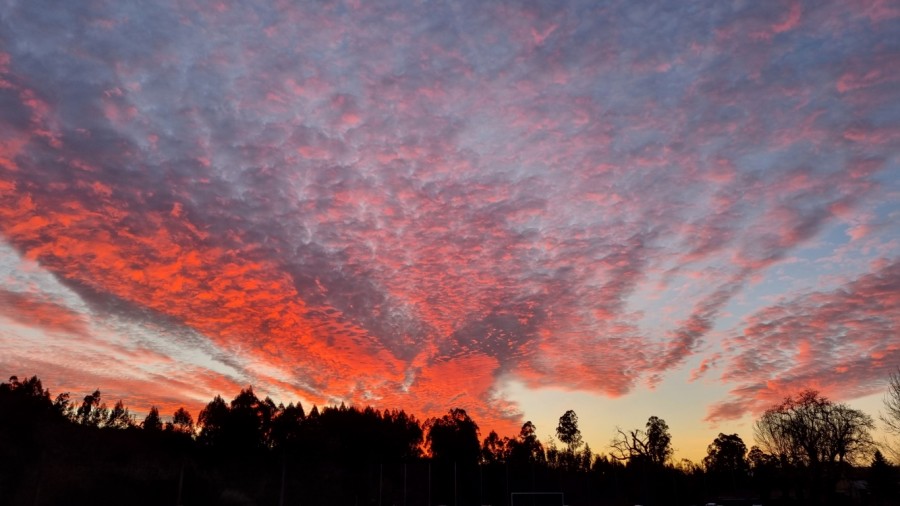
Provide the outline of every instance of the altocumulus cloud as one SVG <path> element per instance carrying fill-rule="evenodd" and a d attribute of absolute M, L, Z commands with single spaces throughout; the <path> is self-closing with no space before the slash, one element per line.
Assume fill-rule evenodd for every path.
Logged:
<path fill-rule="evenodd" d="M 171 403 L 253 381 L 259 388 L 322 403 L 338 399 L 404 407 L 426 417 L 458 404 L 489 425 L 512 428 L 520 415 L 498 386 L 502 379 L 620 396 L 695 359 L 704 361 L 700 373 L 722 365 L 738 401 L 709 408 L 714 419 L 754 410 L 765 392 L 836 370 L 855 379 L 836 393 L 847 397 L 867 392 L 896 356 L 897 306 L 893 299 L 865 304 L 884 283 L 896 285 L 897 231 L 890 223 L 900 143 L 900 42 L 900 12 L 886 3 L 799 2 L 707 6 L 669 3 L 595 2 L 321 2 L 6 2 L 0 19 L 0 224 L 6 261 L 33 264 L 59 285 L 22 282 L 0 293 L 5 319 L 34 328 L 65 351 L 84 341 L 105 361 L 92 372 L 77 371 L 64 357 L 43 356 L 40 364 L 76 385 L 89 384 L 123 363 L 144 364 L 127 389 L 147 397 L 162 384 Z M 725 321 L 736 298 L 842 228 L 855 227 L 839 245 L 860 258 L 846 287 L 822 291 L 816 279 L 790 274 L 794 297 L 767 308 L 756 306 L 739 323 Z M 33 345 L 13 344 L 25 331 L 2 332 L 6 367 L 37 364 Z"/>

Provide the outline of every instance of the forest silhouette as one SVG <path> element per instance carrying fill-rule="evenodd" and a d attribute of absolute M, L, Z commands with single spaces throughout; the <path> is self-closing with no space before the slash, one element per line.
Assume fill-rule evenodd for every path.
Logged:
<path fill-rule="evenodd" d="M 672 435 L 665 420 L 652 415 L 643 429 L 617 429 L 608 454 L 596 453 L 582 441 L 575 410 L 564 412 L 554 433 L 564 446 L 539 441 L 534 423 L 527 421 L 515 437 L 502 437 L 493 431 L 483 437 L 476 422 L 462 409 L 450 409 L 446 415 L 421 421 L 405 411 L 341 405 L 307 410 L 299 403 L 277 404 L 269 398 L 260 399 L 249 386 L 229 401 L 217 395 L 194 417 L 184 407 L 163 415 L 154 406 L 141 421 L 120 400 L 109 408 L 99 389 L 76 401 L 66 392 L 53 397 L 36 376 L 20 381 L 15 375 L 0 385 L 0 505 L 114 504 L 153 505 L 541 505 L 711 504 L 818 504 L 898 505 L 898 471 L 879 453 L 869 435 L 874 423 L 867 414 L 832 402 L 812 391 L 803 391 L 768 410 L 755 424 L 757 445 L 749 449 L 737 434 L 720 434 L 710 445 L 702 463 L 672 462 Z"/>

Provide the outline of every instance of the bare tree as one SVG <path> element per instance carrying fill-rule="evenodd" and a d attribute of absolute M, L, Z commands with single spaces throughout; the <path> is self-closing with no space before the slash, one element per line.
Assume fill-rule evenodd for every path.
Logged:
<path fill-rule="evenodd" d="M 874 421 L 869 415 L 842 404 L 835 404 L 812 390 L 806 390 L 794 397 L 788 397 L 781 403 L 766 411 L 754 427 L 756 441 L 765 452 L 788 462 L 817 468 L 826 463 L 852 462 L 867 455 L 874 445 L 870 432 L 874 427 Z"/>
<path fill-rule="evenodd" d="M 631 460 L 645 459 L 656 464 L 663 464 L 669 459 L 673 452 L 671 444 L 671 437 L 668 426 L 665 421 L 655 416 L 651 416 L 646 425 L 646 431 L 638 429 L 626 432 L 617 427 L 617 435 L 610 444 L 612 450 L 612 456 L 618 460 Z"/>
<path fill-rule="evenodd" d="M 648 457 L 649 453 L 647 438 L 643 431 L 639 429 L 626 432 L 617 426 L 617 434 L 611 442 L 610 447 L 612 450 L 611 455 L 618 460 L 635 460 Z"/>
<path fill-rule="evenodd" d="M 886 412 L 880 415 L 881 420 L 886 426 L 888 430 L 896 435 L 900 436 L 900 367 L 897 372 L 890 374 L 888 388 L 884 398 L 884 404 Z"/>
<path fill-rule="evenodd" d="M 754 426 L 755 438 L 760 447 L 782 465 L 791 468 L 797 478 L 791 483 L 809 503 L 832 502 L 833 484 L 840 475 L 843 463 L 861 462 L 875 446 L 869 432 L 874 429 L 874 421 L 869 415 L 842 404 L 837 404 L 821 396 L 815 390 L 806 390 L 793 397 L 788 397 L 782 402 L 766 411 Z"/>
<path fill-rule="evenodd" d="M 895 441 L 885 441 L 885 448 L 891 455 L 895 462 L 900 462 L 900 368 L 894 373 L 890 374 L 889 378 L 888 389 L 884 398 L 884 402 L 885 412 L 880 414 L 880 419 L 885 425 L 887 431 L 895 436 Z"/>
<path fill-rule="evenodd" d="M 847 462 L 855 464 L 868 459 L 875 445 L 870 433 L 875 428 L 873 418 L 862 411 L 853 409 L 843 404 L 834 404 L 828 414 L 827 423 L 826 458 L 832 462 Z"/>

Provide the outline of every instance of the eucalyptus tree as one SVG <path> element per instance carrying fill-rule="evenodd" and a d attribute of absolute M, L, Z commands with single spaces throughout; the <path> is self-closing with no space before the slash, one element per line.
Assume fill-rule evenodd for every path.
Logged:
<path fill-rule="evenodd" d="M 481 446 L 479 442 L 479 429 L 475 421 L 471 419 L 464 409 L 454 408 L 440 418 L 429 419 L 425 424 L 427 431 L 426 442 L 433 458 L 449 462 L 469 463 L 476 464 L 481 452 Z"/>
<path fill-rule="evenodd" d="M 574 410 L 568 410 L 561 416 L 556 430 L 556 434 L 559 440 L 566 445 L 569 453 L 574 454 L 577 449 L 583 442 L 581 433 L 578 427 L 578 418 Z"/>

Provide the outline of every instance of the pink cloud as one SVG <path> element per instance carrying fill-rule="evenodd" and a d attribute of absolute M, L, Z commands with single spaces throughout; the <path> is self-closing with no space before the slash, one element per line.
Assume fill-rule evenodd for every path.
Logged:
<path fill-rule="evenodd" d="M 73 335 L 85 335 L 87 331 L 87 324 L 83 316 L 77 312 L 71 310 L 64 306 L 31 294 L 14 292 L 0 289 L 0 315 L 27 326 L 35 326 L 51 332 L 60 332 Z"/>
<path fill-rule="evenodd" d="M 838 399 L 852 398 L 872 392 L 900 359 L 900 349 L 895 338 L 897 326 L 900 322 L 900 264 L 895 260 L 830 292 L 812 292 L 760 310 L 746 320 L 743 331 L 726 342 L 731 354 L 721 378 L 726 382 L 737 384 L 731 394 L 740 399 L 717 404 L 710 408 L 708 419 L 733 418 L 747 412 L 758 413 L 774 400 L 803 388 L 813 387 Z"/>
<path fill-rule="evenodd" d="M 802 9 L 799 2 L 794 2 L 790 4 L 790 9 L 783 20 L 772 26 L 773 33 L 777 34 L 792 30 L 799 26 L 801 18 Z"/>
<path fill-rule="evenodd" d="M 722 4 L 699 14 L 673 3 L 605 5 L 575 2 L 566 8 L 489 4 L 392 7 L 379 3 L 254 6 L 196 2 L 138 7 L 122 4 L 102 14 L 101 29 L 70 38 L 85 16 L 65 8 L 56 13 L 65 23 L 50 31 L 40 13 L 17 9 L 2 21 L 18 41 L 0 52 L 0 232 L 11 245 L 87 300 L 101 317 L 120 305 L 138 323 L 160 318 L 196 333 L 235 363 L 233 376 L 203 370 L 213 388 L 218 374 L 225 389 L 253 379 L 272 389 L 311 399 L 394 403 L 425 416 L 441 414 L 455 402 L 501 425 L 518 415 L 492 388 L 500 376 L 518 377 L 528 385 L 624 396 L 645 378 L 681 367 L 702 349 L 736 297 L 871 200 L 881 199 L 897 130 L 888 106 L 896 102 L 896 89 L 883 69 L 897 57 L 878 39 L 890 31 L 836 5 L 804 10 L 797 5 Z M 821 352 L 814 344 L 766 334 L 764 325 L 747 333 L 794 350 L 786 356 L 768 348 L 758 357 L 743 352 L 738 338 L 720 360 L 760 373 L 739 385 L 779 370 Z M 78 330 L 79 313 L 41 320 L 54 306 L 28 299 L 29 321 L 49 334 Z M 166 361 L 125 346 L 103 351 L 166 371 Z M 889 243 L 861 224 L 847 233 L 890 251 Z M 662 314 L 649 309 L 662 292 L 675 294 Z M 776 310 L 759 310 L 758 318 L 784 319 Z M 857 369 L 841 362 L 830 369 L 853 375 Z M 704 356 L 697 377 L 716 364 Z"/>

